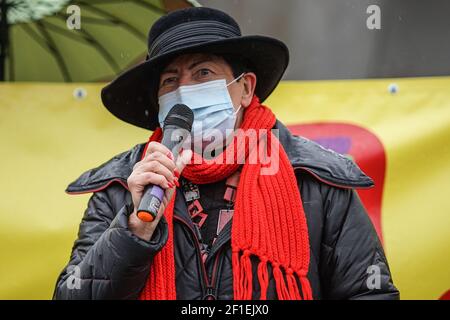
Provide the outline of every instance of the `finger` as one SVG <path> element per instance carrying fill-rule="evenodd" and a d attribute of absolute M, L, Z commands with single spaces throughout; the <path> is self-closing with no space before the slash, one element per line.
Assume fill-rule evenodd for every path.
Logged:
<path fill-rule="evenodd" d="M 140 168 L 136 168 L 136 172 L 140 174 L 150 172 L 156 173 L 160 175 L 163 175 L 169 182 L 173 182 L 175 176 L 174 175 L 173 170 L 171 170 L 165 166 L 161 163 L 153 160 L 154 161 L 143 163 L 138 167 Z M 175 164 L 173 164 L 173 167 L 175 167 Z"/>
<path fill-rule="evenodd" d="M 145 163 L 153 161 L 157 161 L 164 165 L 166 167 L 171 171 L 172 171 L 172 173 L 176 166 L 174 161 L 170 158 L 168 154 L 164 154 L 158 151 L 155 152 L 147 155 L 141 162 L 142 164 Z"/>
<path fill-rule="evenodd" d="M 188 162 L 189 163 L 191 159 L 193 154 L 191 150 L 187 149 L 189 150 L 183 150 L 182 152 L 177 159 L 177 170 L 179 170 L 179 172 L 183 172 L 182 171 Z M 163 203 L 159 211 L 155 220 L 159 221 L 164 212 L 164 210 L 167 206 L 173 196 L 175 192 L 175 188 L 170 188 L 165 191 L 165 192 L 163 200 Z"/>
<path fill-rule="evenodd" d="M 158 174 L 154 172 L 145 172 L 136 176 L 135 180 L 134 181 L 135 185 L 137 185 L 143 188 L 149 184 L 157 185 L 165 189 L 170 188 L 169 182 L 165 177 L 165 176 Z"/>
<path fill-rule="evenodd" d="M 155 152 L 159 152 L 165 155 L 169 155 L 173 160 L 173 155 L 169 149 L 165 146 L 158 142 L 153 141 L 149 143 L 147 148 L 145 157 L 150 154 L 151 154 Z"/>
<path fill-rule="evenodd" d="M 186 149 L 182 151 L 182 152 L 179 156 L 176 161 L 177 170 L 181 173 L 185 167 L 191 160 L 193 154 L 192 150 L 188 149 Z"/>

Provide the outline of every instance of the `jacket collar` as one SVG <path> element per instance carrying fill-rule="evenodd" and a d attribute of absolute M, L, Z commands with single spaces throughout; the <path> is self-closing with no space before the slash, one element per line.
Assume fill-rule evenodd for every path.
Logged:
<path fill-rule="evenodd" d="M 279 139 L 294 169 L 306 171 L 312 175 L 317 179 L 323 182 L 334 186 L 348 188 L 368 188 L 374 185 L 373 181 L 349 158 L 330 149 L 326 149 L 317 143 L 303 137 L 292 135 L 288 129 L 278 120 L 274 128 L 279 130 Z"/>
<path fill-rule="evenodd" d="M 327 149 L 312 141 L 302 137 L 292 135 L 290 132 L 281 122 L 277 121 L 274 129 L 278 129 L 279 139 L 295 171 L 301 170 L 307 172 L 323 183 L 338 187 L 347 188 L 367 188 L 373 186 L 373 180 L 364 174 L 358 166 L 350 159 L 331 150 Z M 127 178 L 131 174 L 134 164 L 140 160 L 145 144 L 139 144 L 131 149 L 118 155 L 96 168 L 89 170 L 84 173 L 67 187 L 66 192 L 70 194 L 77 194 L 95 192 L 103 190 L 111 184 L 115 182 L 119 183 L 127 189 Z"/>

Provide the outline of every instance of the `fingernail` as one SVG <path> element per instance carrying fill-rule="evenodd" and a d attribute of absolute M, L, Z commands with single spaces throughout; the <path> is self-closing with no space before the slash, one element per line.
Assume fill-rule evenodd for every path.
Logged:
<path fill-rule="evenodd" d="M 178 188 L 180 186 L 178 180 L 178 179 L 177 177 L 174 181 L 175 184 Z"/>
<path fill-rule="evenodd" d="M 168 186 L 169 188 L 173 188 L 174 186 L 174 184 L 170 182 L 168 182 Z"/>
<path fill-rule="evenodd" d="M 174 174 L 178 180 L 179 176 L 180 178 L 180 174 L 177 168 L 175 168 L 174 170 Z"/>
<path fill-rule="evenodd" d="M 173 156 L 172 152 L 169 151 L 167 154 L 167 157 L 172 160 L 174 159 Z"/>

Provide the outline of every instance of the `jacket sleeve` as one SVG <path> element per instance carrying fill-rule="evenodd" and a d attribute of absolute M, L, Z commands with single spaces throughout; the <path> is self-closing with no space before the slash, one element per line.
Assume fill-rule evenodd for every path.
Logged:
<path fill-rule="evenodd" d="M 161 219 L 152 238 L 149 242 L 143 240 L 134 235 L 128 228 L 128 216 L 133 210 L 132 204 L 127 204 L 116 213 L 112 208 L 112 204 L 107 192 L 102 191 L 94 193 L 90 199 L 86 210 L 79 227 L 78 237 L 73 246 L 70 261 L 58 278 L 54 292 L 53 299 L 137 299 L 147 279 L 152 259 L 157 252 L 161 249 L 167 240 L 167 225 L 165 219 Z"/>
<path fill-rule="evenodd" d="M 324 209 L 326 215 L 325 220 L 321 252 L 321 274 L 323 295 L 325 299 L 366 299 L 389 300 L 399 299 L 399 293 L 393 283 L 388 264 L 378 236 L 356 192 L 350 189 L 330 188 L 325 200 Z"/>

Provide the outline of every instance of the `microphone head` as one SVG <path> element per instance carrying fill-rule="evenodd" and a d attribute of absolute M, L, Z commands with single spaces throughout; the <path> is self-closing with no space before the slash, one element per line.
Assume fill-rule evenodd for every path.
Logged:
<path fill-rule="evenodd" d="M 177 104 L 172 107 L 164 121 L 164 128 L 170 125 L 176 126 L 176 127 L 187 130 L 189 132 L 191 132 L 192 126 L 194 119 L 194 114 L 190 108 L 183 104 Z"/>

